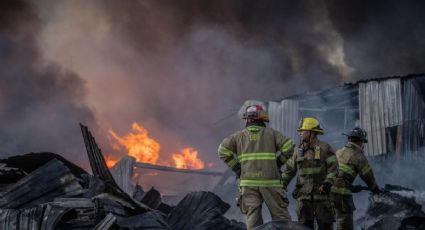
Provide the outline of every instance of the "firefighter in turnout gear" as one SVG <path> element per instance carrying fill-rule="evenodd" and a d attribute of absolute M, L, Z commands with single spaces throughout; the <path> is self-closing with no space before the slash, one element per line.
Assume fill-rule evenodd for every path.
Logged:
<path fill-rule="evenodd" d="M 319 123 L 315 118 L 305 118 L 300 121 L 300 125 L 298 129 L 301 139 L 299 146 L 295 150 L 291 158 L 286 162 L 284 171 L 282 175 L 284 188 L 286 188 L 294 176 L 298 173 L 297 179 L 293 195 L 298 202 L 298 208 L 297 212 L 299 222 L 304 225 L 313 229 L 315 219 L 320 230 L 327 229 L 331 229 L 334 221 L 334 214 L 333 205 L 330 196 L 330 191 L 336 177 L 338 170 L 337 160 L 335 154 L 330 145 L 318 139 L 317 136 L 325 133 Z"/>
<path fill-rule="evenodd" d="M 290 138 L 286 137 L 279 132 L 271 128 L 265 126 L 265 122 L 269 122 L 267 113 L 260 104 L 247 107 L 243 117 L 246 121 L 246 128 L 233 134 L 223 140 L 219 147 L 218 152 L 219 157 L 235 172 L 240 180 L 240 208 L 242 213 L 246 215 L 246 224 L 248 230 L 263 224 L 262 213 L 262 203 L 265 202 L 271 214 L 272 220 L 279 220 L 290 221 L 291 219 L 287 208 L 288 202 L 286 195 L 283 191 L 283 187 L 281 177 L 281 172 L 278 166 L 279 161 L 282 166 L 292 154 L 294 147 L 294 143 Z"/>
<path fill-rule="evenodd" d="M 365 181 L 369 188 L 374 193 L 380 193 L 380 190 L 375 181 L 373 172 L 366 158 L 363 153 L 363 149 L 364 143 L 367 143 L 367 133 L 360 128 L 356 127 L 347 134 L 343 134 L 348 136 L 348 143 L 341 149 L 336 152 L 336 154 L 339 166 L 339 172 L 332 188 L 331 187 L 331 192 L 336 212 L 337 224 L 337 230 L 353 230 L 353 212 L 355 209 L 352 195 L 350 188 L 355 178 L 359 174 L 362 180 Z"/>

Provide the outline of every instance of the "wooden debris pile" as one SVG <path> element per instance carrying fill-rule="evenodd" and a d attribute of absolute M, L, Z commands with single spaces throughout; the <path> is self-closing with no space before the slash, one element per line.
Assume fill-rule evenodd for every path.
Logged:
<path fill-rule="evenodd" d="M 116 182 L 107 167 L 101 151 L 98 147 L 92 135 L 86 127 L 81 125 L 83 135 L 93 176 L 82 169 L 59 155 L 51 153 L 32 153 L 0 160 L 0 229 L 31 229 L 35 230 L 66 229 L 162 229 L 166 230 L 195 229 L 226 229 L 233 230 L 246 229 L 244 224 L 233 220 L 229 220 L 223 216 L 230 206 L 213 193 L 209 192 L 192 192 L 185 197 L 174 207 L 163 203 L 159 192 L 152 188 L 146 192 L 137 186 L 132 196 L 125 192 Z"/>

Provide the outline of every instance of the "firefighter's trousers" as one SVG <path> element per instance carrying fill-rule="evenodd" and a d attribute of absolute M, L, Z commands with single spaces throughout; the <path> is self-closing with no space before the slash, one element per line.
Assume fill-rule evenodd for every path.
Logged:
<path fill-rule="evenodd" d="M 316 219 L 319 230 L 333 230 L 334 214 L 333 205 L 331 199 L 322 200 L 304 199 L 302 200 L 298 200 L 298 219 L 301 224 L 310 228 L 314 229 L 314 222 Z"/>
<path fill-rule="evenodd" d="M 338 195 L 334 194 L 332 197 L 333 200 L 336 213 L 336 216 L 337 230 L 353 230 L 353 212 L 355 209 L 354 203 L 353 201 L 353 197 L 348 195 Z"/>
<path fill-rule="evenodd" d="M 248 230 L 252 229 L 259 225 L 263 224 L 262 213 L 262 205 L 263 201 L 265 202 L 271 215 L 272 220 L 277 220 L 292 221 L 287 208 L 288 206 L 288 201 L 285 193 L 282 188 L 260 187 L 241 187 L 240 196 L 241 194 L 240 200 L 241 198 L 240 206 L 242 213 L 246 215 L 246 224 Z"/>

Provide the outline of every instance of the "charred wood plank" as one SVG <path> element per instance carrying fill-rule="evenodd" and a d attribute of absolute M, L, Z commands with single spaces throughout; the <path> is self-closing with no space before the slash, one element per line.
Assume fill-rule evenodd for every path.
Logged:
<path fill-rule="evenodd" d="M 47 152 L 41 152 L 39 153 L 30 153 L 22 155 L 14 156 L 10 157 L 6 159 L 0 159 L 0 163 L 6 164 L 8 168 L 9 167 L 18 168 L 26 172 L 27 174 L 30 173 L 44 165 L 53 159 L 56 159 L 60 161 L 78 178 L 81 174 L 87 174 L 87 172 L 78 166 L 64 158 L 64 157 L 58 154 Z"/>
<path fill-rule="evenodd" d="M 0 209 L 0 229 L 18 229 L 39 230 L 40 228 L 43 216 L 44 207 L 40 206 L 26 209 Z"/>
<path fill-rule="evenodd" d="M 92 171 L 95 176 L 99 176 L 99 178 L 108 183 L 110 183 L 115 186 L 118 187 L 107 166 L 103 156 L 101 150 L 98 146 L 93 136 L 86 126 L 80 124 L 80 126 L 83 136 L 85 144 Z"/>
<path fill-rule="evenodd" d="M 106 217 L 93 228 L 93 230 L 107 230 L 111 228 L 115 223 L 116 222 L 116 218 L 113 214 L 109 213 Z"/>
<path fill-rule="evenodd" d="M 72 209 L 64 207 L 51 205 L 46 205 L 46 208 L 43 215 L 41 227 L 40 229 L 42 230 L 46 230 L 55 229 L 56 226 L 59 222 L 63 215 L 64 215 L 69 211 Z"/>
<path fill-rule="evenodd" d="M 45 202 L 51 201 L 57 197 L 64 197 L 77 195 L 82 193 L 82 188 L 75 177 L 63 163 L 55 159 L 54 159 L 31 173 L 13 185 L 9 187 L 1 197 L 0 202 L 0 207 L 5 208 L 22 208 Z"/>
<path fill-rule="evenodd" d="M 147 191 L 140 202 L 148 206 L 153 209 L 157 209 L 161 202 L 161 197 L 159 192 L 152 187 L 148 192 Z"/>
<path fill-rule="evenodd" d="M 223 215 L 229 208 L 231 206 L 224 202 L 216 195 L 210 192 L 192 192 L 185 196 L 173 210 L 168 217 L 167 220 L 171 228 L 176 230 L 191 229 L 204 229 L 227 230 L 239 230 L 244 229 L 240 227 L 244 225 L 236 225 L 234 221 L 233 222 L 224 217 Z"/>
<path fill-rule="evenodd" d="M 126 218 L 118 219 L 117 224 L 120 229 L 145 229 L 166 230 L 170 230 L 174 229 L 170 227 L 165 219 L 164 214 L 158 211 L 152 211 L 146 213 Z"/>
<path fill-rule="evenodd" d="M 0 184 L 5 184 L 14 183 L 26 176 L 28 174 L 22 170 L 23 169 L 11 167 L 7 167 L 5 163 L 0 163 Z"/>
<path fill-rule="evenodd" d="M 83 192 L 82 197 L 89 198 L 91 198 L 104 192 L 105 192 L 105 183 L 99 178 L 95 176 L 87 174 L 83 174 L 81 183 L 84 189 L 84 194 Z"/>
<path fill-rule="evenodd" d="M 101 150 L 98 146 L 93 136 L 86 126 L 85 126 L 80 123 L 80 125 L 86 147 L 87 152 L 93 174 L 98 177 L 105 182 L 106 190 L 110 193 L 121 198 L 132 205 L 133 210 L 133 214 L 143 213 L 149 210 L 149 209 L 136 201 L 128 194 L 123 191 L 117 184 L 107 166 L 105 161 Z"/>

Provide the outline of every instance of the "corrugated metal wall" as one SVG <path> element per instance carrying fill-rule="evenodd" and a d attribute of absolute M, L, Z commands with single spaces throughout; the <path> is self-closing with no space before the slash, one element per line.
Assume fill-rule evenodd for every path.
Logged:
<path fill-rule="evenodd" d="M 286 99 L 280 102 L 276 102 L 272 101 L 268 103 L 268 111 L 270 119 L 269 127 L 277 130 L 281 132 L 286 136 L 290 137 L 295 141 L 299 138 L 296 131 L 298 127 L 299 121 L 298 113 L 299 105 L 298 101 Z"/>
<path fill-rule="evenodd" d="M 360 126 L 368 132 L 370 142 L 366 146 L 365 151 L 366 155 L 371 156 L 381 155 L 382 154 L 387 153 L 387 139 L 385 130 L 387 127 L 396 126 L 402 124 L 403 119 L 402 106 L 402 94 L 401 79 L 389 79 L 382 81 L 372 81 L 359 84 L 359 102 Z"/>
<path fill-rule="evenodd" d="M 416 87 L 420 87 L 416 83 L 416 79 L 412 78 L 405 81 L 403 85 L 403 114 L 404 120 L 402 142 L 402 152 L 404 153 L 404 157 L 411 159 L 423 158 L 424 156 L 419 153 L 419 149 L 424 146 L 425 138 L 425 104 L 422 96 Z"/>

